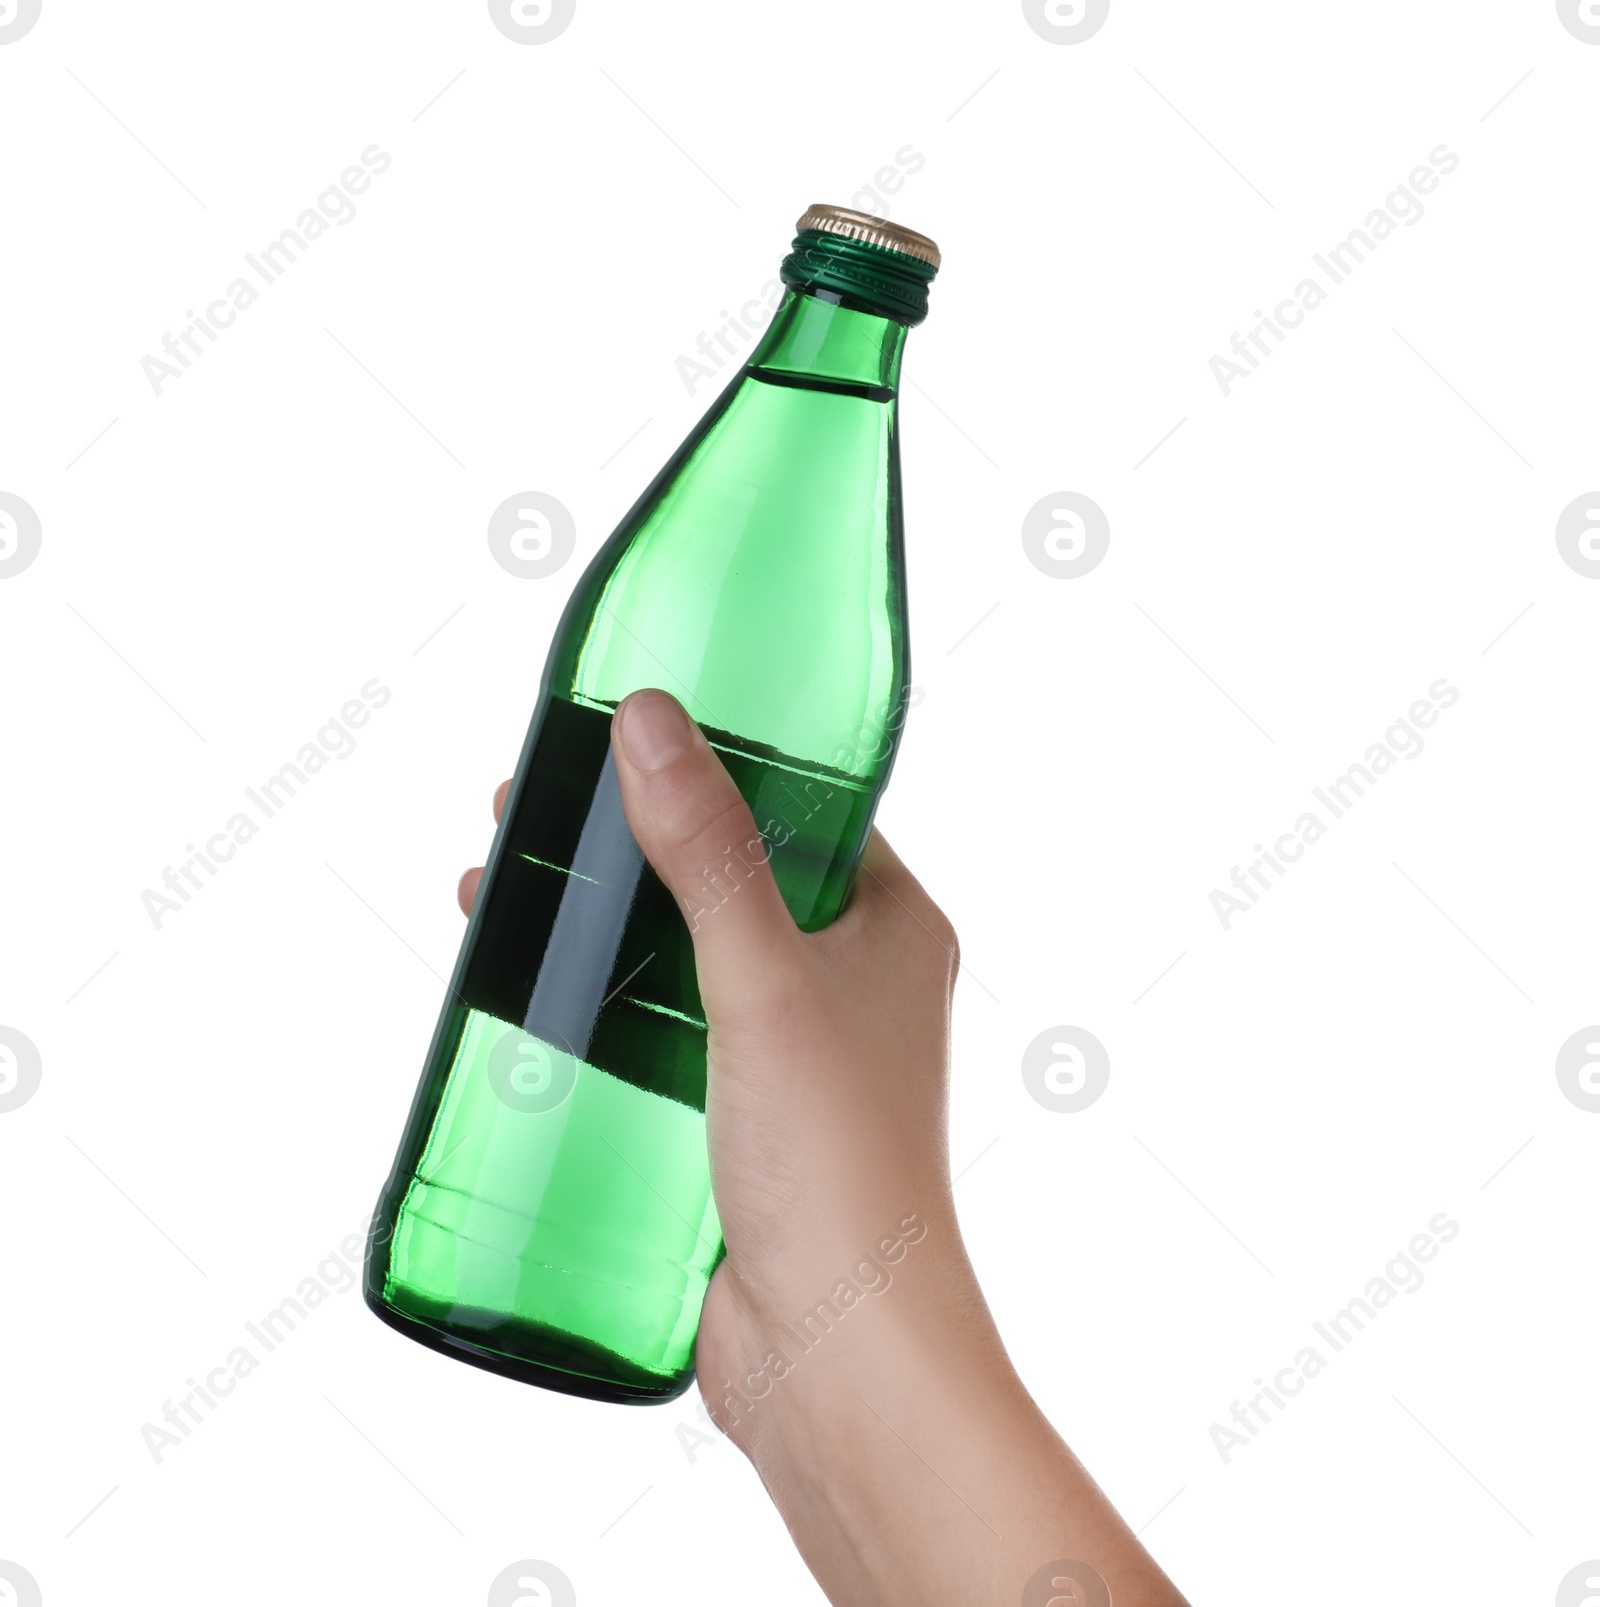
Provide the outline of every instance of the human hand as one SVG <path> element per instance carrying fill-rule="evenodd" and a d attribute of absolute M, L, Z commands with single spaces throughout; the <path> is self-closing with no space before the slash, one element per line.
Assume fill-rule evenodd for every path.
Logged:
<path fill-rule="evenodd" d="M 707 1121 L 712 1180 L 728 1253 L 706 1292 L 695 1359 L 701 1390 L 716 1420 L 754 1462 L 814 1574 L 835 1603 L 1022 1604 L 1025 1585 L 1051 1559 L 1081 1558 L 1122 1607 L 1182 1607 L 1179 1597 L 1029 1399 L 1007 1358 L 962 1245 L 951 1195 L 946 1138 L 949 1018 L 959 953 L 951 924 L 882 838 L 874 832 L 846 911 L 823 932 L 802 934 L 785 908 L 749 810 L 706 739 L 665 692 L 640 691 L 623 702 L 613 722 L 613 748 L 628 823 L 648 860 L 690 919 L 700 987 L 709 1027 Z M 708 907 L 708 870 L 733 866 L 733 890 Z M 469 910 L 480 872 L 467 872 L 459 891 Z"/>

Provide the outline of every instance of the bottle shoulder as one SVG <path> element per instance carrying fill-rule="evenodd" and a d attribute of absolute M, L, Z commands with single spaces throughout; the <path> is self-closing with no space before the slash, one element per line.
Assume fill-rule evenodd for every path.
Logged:
<path fill-rule="evenodd" d="M 553 653 L 549 690 L 595 706 L 611 706 L 641 686 L 660 686 L 678 696 L 698 721 L 801 760 L 830 763 L 841 750 L 855 753 L 859 731 L 896 707 L 906 682 L 905 606 L 895 403 L 851 392 L 768 382 L 748 372 L 724 395 L 611 537 L 579 584 Z"/>

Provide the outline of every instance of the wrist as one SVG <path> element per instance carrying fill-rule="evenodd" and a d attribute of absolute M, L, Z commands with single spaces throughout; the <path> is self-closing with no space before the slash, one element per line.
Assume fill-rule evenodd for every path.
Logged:
<path fill-rule="evenodd" d="M 714 1356 L 704 1356 L 700 1388 L 716 1421 L 762 1472 L 797 1480 L 838 1478 L 838 1460 L 875 1409 L 881 1412 L 935 1394 L 948 1401 L 1009 1384 L 1020 1391 L 970 1265 L 951 1211 L 906 1213 L 895 1219 L 889 1232 L 864 1239 L 864 1252 L 833 1265 L 819 1255 L 805 1274 L 787 1278 L 783 1291 L 757 1290 L 735 1275 L 730 1290 L 737 1309 L 728 1340 Z"/>
<path fill-rule="evenodd" d="M 929 1535 L 942 1532 L 957 1546 L 973 1587 L 1018 1578 L 1000 1594 L 1010 1602 L 1040 1558 L 1016 1554 L 1001 1533 L 1052 1482 L 1067 1454 L 1017 1380 L 950 1219 L 948 1234 L 934 1221 L 883 1292 L 852 1305 L 818 1337 L 818 1324 L 749 1312 L 745 1354 L 760 1353 L 762 1367 L 702 1379 L 701 1388 L 728 1433 L 753 1464 L 810 1566 L 835 1602 L 886 1604 L 991 1599 L 974 1588 L 948 1595 L 931 1592 L 943 1567 Z M 1027 1529 L 1038 1530 L 1039 1515 L 1029 1511 Z"/>
<path fill-rule="evenodd" d="M 1131 1604 L 1180 1603 L 1170 1587 L 1028 1395 L 1003 1348 L 947 1204 L 923 1211 L 900 1237 L 911 1242 L 885 1268 L 878 1257 L 835 1268 L 826 1256 L 810 1256 L 778 1295 L 738 1276 L 735 1261 L 718 1272 L 717 1341 L 702 1349 L 700 1387 L 713 1416 L 754 1465 L 808 1564 L 833 1603 L 895 1607 L 931 1603 L 1013 1607 L 1030 1577 L 1053 1558 L 1082 1559 Z M 828 1244 L 849 1243 L 852 1235 L 829 1231 Z M 855 1213 L 853 1221 L 876 1220 L 876 1213 Z"/>

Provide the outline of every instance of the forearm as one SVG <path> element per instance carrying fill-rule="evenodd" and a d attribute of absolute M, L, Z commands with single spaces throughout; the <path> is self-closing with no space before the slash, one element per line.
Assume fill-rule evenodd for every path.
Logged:
<path fill-rule="evenodd" d="M 1010 1364 L 951 1224 L 932 1227 L 882 1296 L 860 1306 L 799 1355 L 761 1401 L 751 1403 L 730 1432 L 755 1464 L 804 1557 L 836 1607 L 990 1607 L 1022 1607 L 1027 1583 L 1053 1560 L 1086 1562 L 1105 1581 L 1118 1607 L 1181 1607 L 1181 1599 L 1026 1393 Z M 794 1324 L 750 1326 L 748 1343 L 788 1355 L 796 1352 Z M 1075 1601 L 1098 1607 L 1088 1580 L 1075 1598 L 1062 1588 L 1043 1590 L 1037 1601 Z"/>

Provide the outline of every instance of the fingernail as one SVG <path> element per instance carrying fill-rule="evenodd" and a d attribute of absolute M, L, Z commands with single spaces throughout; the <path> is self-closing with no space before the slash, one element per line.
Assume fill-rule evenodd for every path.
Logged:
<path fill-rule="evenodd" d="M 682 755 L 691 746 L 692 734 L 687 717 L 677 702 L 667 694 L 657 691 L 643 691 L 630 696 L 619 711 L 620 739 L 626 757 L 635 768 L 648 773 L 662 769 Z"/>

